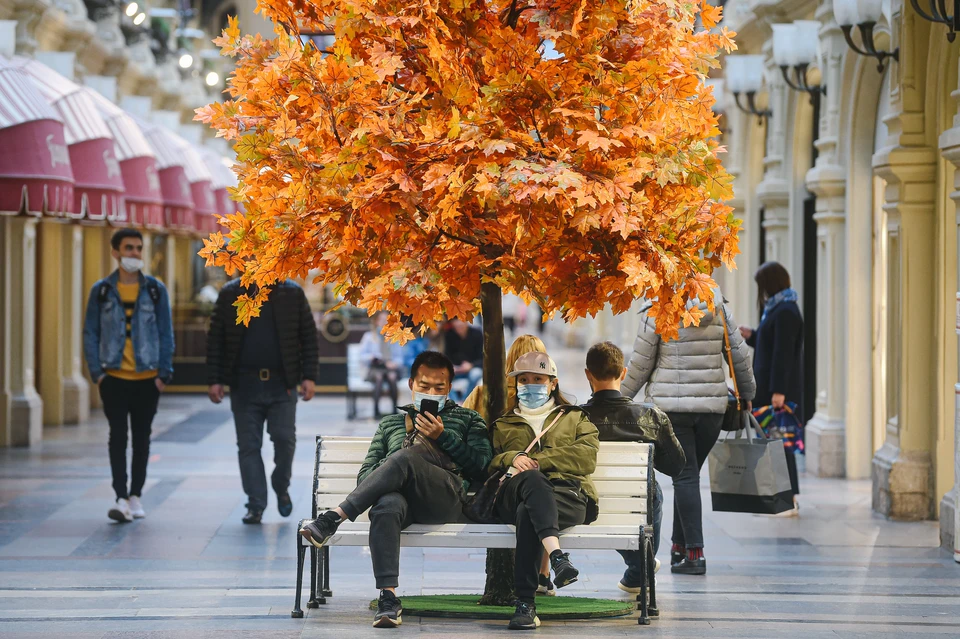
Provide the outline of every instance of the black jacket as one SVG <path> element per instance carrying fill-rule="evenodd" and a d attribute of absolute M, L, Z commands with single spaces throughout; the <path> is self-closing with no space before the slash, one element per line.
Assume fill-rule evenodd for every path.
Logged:
<path fill-rule="evenodd" d="M 284 281 L 273 286 L 269 299 L 274 310 L 283 365 L 283 371 L 287 388 L 294 388 L 303 380 L 316 381 L 318 374 L 318 354 L 317 331 L 309 305 L 302 288 L 294 282 Z M 236 309 L 233 304 L 243 292 L 238 278 L 224 285 L 219 294 L 211 319 L 207 342 L 207 366 L 208 384 L 224 384 L 235 386 L 237 381 L 238 364 L 247 328 L 237 322 Z"/>
<path fill-rule="evenodd" d="M 452 329 L 445 333 L 445 353 L 454 365 L 458 366 L 469 361 L 474 367 L 483 368 L 483 334 L 481 329 L 470 325 L 466 337 L 462 338 Z"/>
<path fill-rule="evenodd" d="M 803 404 L 803 319 L 798 305 L 793 301 L 780 303 L 772 309 L 764 320 L 746 342 L 755 349 L 753 365 L 757 388 L 757 393 L 753 400 L 754 407 L 770 406 L 773 393 L 785 394 L 787 401 L 795 402 L 801 408 Z"/>
<path fill-rule="evenodd" d="M 654 444 L 654 463 L 656 470 L 670 476 L 677 476 L 684 467 L 686 460 L 684 452 L 674 433 L 671 422 L 665 413 L 651 404 L 637 404 L 616 390 L 603 390 L 594 393 L 589 401 L 581 406 L 592 422 L 598 428 L 600 441 L 634 441 Z"/>

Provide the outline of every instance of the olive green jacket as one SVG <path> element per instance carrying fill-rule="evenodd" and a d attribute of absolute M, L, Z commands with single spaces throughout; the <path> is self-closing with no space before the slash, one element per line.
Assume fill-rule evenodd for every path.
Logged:
<path fill-rule="evenodd" d="M 598 493 L 589 476 L 596 470 L 599 447 L 599 431 L 582 409 L 574 406 L 560 406 L 549 413 L 543 423 L 544 429 L 551 424 L 559 410 L 565 412 L 557 423 L 545 434 L 531 451 L 529 457 L 538 462 L 540 470 L 551 480 L 578 480 L 584 494 L 596 504 L 598 500 Z M 507 471 L 518 454 L 523 452 L 535 438 L 535 433 L 526 420 L 514 411 L 495 421 L 493 428 L 493 440 L 494 456 L 489 467 L 491 471 Z"/>
<path fill-rule="evenodd" d="M 493 455 L 486 424 L 476 411 L 462 408 L 448 398 L 439 416 L 445 428 L 436 441 L 439 448 L 448 454 L 456 466 L 457 472 L 465 479 L 464 486 L 465 491 L 472 479 L 485 479 L 485 471 Z M 411 415 L 415 413 L 413 405 L 401 407 L 403 412 L 383 417 L 373 438 L 358 475 L 358 484 L 377 468 L 391 455 L 401 449 L 405 437 L 412 424 Z"/>

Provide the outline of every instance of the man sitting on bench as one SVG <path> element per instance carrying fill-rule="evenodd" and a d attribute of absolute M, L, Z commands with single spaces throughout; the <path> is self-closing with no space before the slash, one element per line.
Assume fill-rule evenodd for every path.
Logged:
<path fill-rule="evenodd" d="M 377 589 L 381 590 L 373 626 L 379 628 L 400 626 L 402 607 L 394 592 L 398 585 L 401 530 L 414 523 L 427 524 L 452 523 L 460 519 L 463 500 L 471 479 L 484 479 L 493 454 L 486 425 L 479 413 L 461 407 L 448 398 L 454 374 L 453 365 L 447 357 L 435 351 L 425 351 L 416 357 L 411 368 L 409 384 L 413 394 L 413 404 L 401 408 L 402 413 L 385 416 L 380 423 L 358 475 L 358 486 L 338 507 L 303 525 L 299 533 L 318 549 L 327 543 L 345 519 L 355 520 L 368 509 L 370 522 L 369 543 Z"/>
<path fill-rule="evenodd" d="M 671 476 L 679 475 L 685 464 L 685 454 L 665 413 L 651 404 L 638 404 L 621 394 L 620 389 L 626 373 L 623 352 L 612 342 L 607 341 L 592 346 L 587 353 L 585 373 L 593 393 L 589 401 L 581 407 L 598 429 L 600 441 L 635 441 L 654 444 L 654 462 L 656 470 Z M 632 593 L 640 593 L 644 577 L 641 569 L 643 549 L 634 551 L 618 550 L 628 567 L 618 585 L 621 590 Z M 653 503 L 653 543 L 655 556 L 659 547 L 663 496 L 659 486 L 655 481 Z"/>

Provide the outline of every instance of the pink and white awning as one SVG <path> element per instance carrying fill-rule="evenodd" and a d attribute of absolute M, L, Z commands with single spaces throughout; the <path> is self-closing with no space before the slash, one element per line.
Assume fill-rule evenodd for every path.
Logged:
<path fill-rule="evenodd" d="M 10 64 L 21 69 L 63 120 L 67 147 L 75 181 L 74 199 L 75 203 L 69 216 L 97 221 L 119 218 L 123 207 L 124 185 L 120 166 L 116 156 L 113 136 L 87 91 L 37 60 L 19 57 L 14 57 Z"/>
<path fill-rule="evenodd" d="M 211 186 L 215 198 L 217 213 L 222 216 L 232 215 L 239 210 L 239 204 L 231 200 L 227 188 L 237 187 L 237 177 L 228 165 L 229 161 L 211 149 L 201 148 L 199 152 L 212 176 Z M 221 229 L 215 217 L 211 216 L 208 221 L 208 226 L 200 226 L 199 231 L 209 235 Z"/>
<path fill-rule="evenodd" d="M 184 163 L 187 178 L 190 183 L 191 191 L 195 205 L 195 213 L 194 228 L 202 233 L 207 234 L 217 226 L 215 215 L 219 212 L 213 186 L 214 178 L 203 159 L 199 149 L 181 137 L 177 140 Z"/>
<path fill-rule="evenodd" d="M 23 72 L 0 55 L 0 149 L 4 149 L 0 156 L 0 214 L 19 214 L 64 216 L 73 211 L 74 199 L 74 178 L 65 136 L 63 120 Z"/>
<path fill-rule="evenodd" d="M 160 230 L 165 228 L 163 201 L 156 158 L 150 145 L 134 118 L 101 95 L 89 88 L 85 88 L 99 111 L 111 133 L 115 143 L 114 151 L 119 162 L 125 190 L 125 204 L 118 217 L 108 219 L 111 224 L 117 226 L 132 226 Z"/>
<path fill-rule="evenodd" d="M 170 230 L 191 232 L 195 231 L 195 205 L 190 181 L 188 180 L 183 157 L 180 151 L 181 143 L 186 144 L 179 136 L 159 125 L 151 124 L 137 118 L 136 120 L 156 157 L 166 226 Z"/>

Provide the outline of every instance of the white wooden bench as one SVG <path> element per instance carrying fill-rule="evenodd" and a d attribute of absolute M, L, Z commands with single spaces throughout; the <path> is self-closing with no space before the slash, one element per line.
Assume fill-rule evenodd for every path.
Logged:
<path fill-rule="evenodd" d="M 652 504 L 654 479 L 652 444 L 601 441 L 597 468 L 592 477 L 600 496 L 598 520 L 591 524 L 575 526 L 561 532 L 561 545 L 566 550 L 590 549 L 611 550 L 643 550 L 645 578 L 642 591 L 637 597 L 640 624 L 647 625 L 650 617 L 659 616 L 656 602 L 654 576 Z M 317 436 L 312 517 L 338 506 L 356 486 L 359 469 L 370 443 L 370 438 Z M 503 524 L 483 525 L 464 520 L 442 525 L 413 524 L 401 533 L 401 547 L 511 548 L 515 547 L 515 526 Z M 300 606 L 305 550 L 311 551 L 310 598 L 306 607 L 316 608 L 330 596 L 330 546 L 369 546 L 369 523 L 365 512 L 356 522 L 344 522 L 325 547 L 318 550 L 297 534 L 298 564 L 296 601 L 291 616 L 298 618 L 304 616 Z"/>

